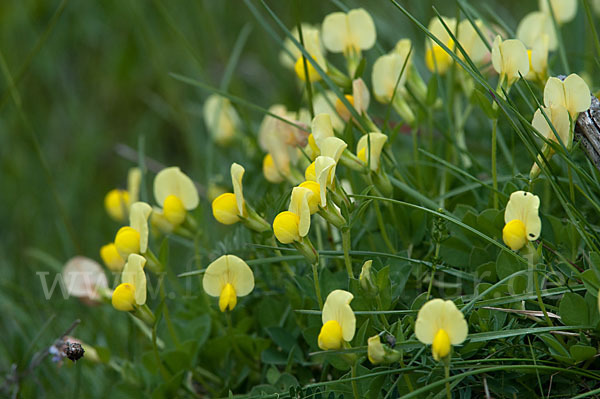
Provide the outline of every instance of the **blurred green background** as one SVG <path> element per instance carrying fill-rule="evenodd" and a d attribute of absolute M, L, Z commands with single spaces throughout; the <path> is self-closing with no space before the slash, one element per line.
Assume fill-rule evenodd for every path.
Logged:
<path fill-rule="evenodd" d="M 116 186 L 124 187 L 128 168 L 136 163 L 114 151 L 118 143 L 137 150 L 142 142 L 146 155 L 166 165 L 178 165 L 205 188 L 211 181 L 228 185 L 229 163 L 245 158 L 250 190 L 260 191 L 260 153 L 242 153 L 244 141 L 254 142 L 262 114 L 238 107 L 245 124 L 245 137 L 228 149 L 215 148 L 210 142 L 202 117 L 202 103 L 209 93 L 180 82 L 168 74 L 179 73 L 218 87 L 241 30 L 250 30 L 229 86 L 229 92 L 266 108 L 275 103 L 283 103 L 293 110 L 300 106 L 302 90 L 291 71 L 282 68 L 277 59 L 283 34 L 258 2 L 236 0 L 174 1 L 109 0 L 103 1 L 13 0 L 0 3 L 0 94 L 0 260 L 2 273 L 0 293 L 0 323 L 3 333 L 0 348 L 0 373 L 6 376 L 14 365 L 24 370 L 34 353 L 50 345 L 77 317 L 83 321 L 74 334 L 88 343 L 105 347 L 125 358 L 136 349 L 129 323 L 109 306 L 87 307 L 73 298 L 66 300 L 55 293 L 50 301 L 44 298 L 37 271 L 58 272 L 62 263 L 78 253 L 99 260 L 98 248 L 113 238 L 118 225 L 107 218 L 102 205 L 105 193 Z M 423 36 L 389 1 L 297 1 L 277 0 L 268 3 L 289 28 L 299 20 L 318 25 L 327 13 L 343 8 L 365 7 L 375 18 L 379 46 L 366 54 L 371 62 L 405 36 L 415 40 L 418 67 L 423 70 Z M 47 360 L 23 381 L 24 396 L 46 393 L 47 397 L 103 397 L 111 392 L 115 397 L 127 391 L 112 391 L 113 384 L 121 380 L 119 374 L 109 368 L 82 363 L 60 369 Z M 520 17 L 537 6 L 537 1 L 512 2 L 496 1 L 472 1 L 472 5 L 485 14 L 492 12 L 514 30 Z M 401 1 L 425 26 L 434 15 L 432 3 L 445 15 L 454 16 L 457 11 L 454 1 Z M 575 72 L 584 67 L 586 49 L 576 42 L 568 55 Z M 209 203 L 204 200 L 196 216 L 207 221 L 207 229 L 218 229 L 220 239 L 227 231 L 217 227 L 210 217 Z M 571 24 L 565 42 L 584 33 L 583 13 L 579 11 L 578 20 Z M 146 183 L 151 188 L 152 174 Z"/>

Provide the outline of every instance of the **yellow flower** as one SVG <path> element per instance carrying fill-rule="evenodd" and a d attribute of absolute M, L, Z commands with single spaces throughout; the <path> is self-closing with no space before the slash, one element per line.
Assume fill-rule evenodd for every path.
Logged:
<path fill-rule="evenodd" d="M 319 151 L 318 156 L 322 149 L 323 143 L 327 138 L 335 137 L 332 125 L 331 118 L 330 114 L 326 113 L 316 114 L 313 119 L 311 125 L 311 133 L 312 139 L 317 147 Z M 309 144 L 311 139 L 309 138 Z"/>
<path fill-rule="evenodd" d="M 320 92 L 315 95 L 313 99 L 313 107 L 315 115 L 326 113 L 330 115 L 331 121 L 332 126 L 334 130 L 341 131 L 344 127 L 344 122 L 340 117 L 336 108 L 337 106 L 338 97 L 332 91 L 328 90 L 329 91 Z M 317 153 L 313 158 L 317 156 Z"/>
<path fill-rule="evenodd" d="M 269 113 L 264 118 L 259 128 L 259 145 L 264 152 L 271 154 L 275 166 L 281 175 L 288 178 L 291 176 L 291 168 L 297 161 L 299 157 L 298 152 L 298 146 L 305 146 L 308 135 L 307 130 L 302 130 L 296 126 L 305 126 L 304 117 L 308 120 L 311 116 L 304 116 L 304 112 L 299 112 L 299 117 L 300 121 L 296 120 L 295 115 L 287 111 L 286 107 L 282 105 L 277 104 L 269 107 Z M 271 114 L 275 115 L 279 118 L 269 115 Z"/>
<path fill-rule="evenodd" d="M 203 115 L 206 126 L 212 138 L 218 145 L 225 146 L 229 144 L 233 139 L 235 134 L 239 127 L 240 123 L 240 119 L 230 100 L 217 94 L 211 94 L 206 100 L 203 106 Z"/>
<path fill-rule="evenodd" d="M 277 184 L 284 181 L 284 177 L 280 175 L 280 174 L 274 162 L 274 160 L 271 154 L 266 154 L 263 160 L 263 164 L 262 171 L 263 169 L 263 174 L 267 181 Z"/>
<path fill-rule="evenodd" d="M 215 297 L 219 297 L 219 308 L 224 313 L 226 309 L 233 310 L 237 303 L 237 297 L 242 297 L 247 295 L 254 289 L 254 276 L 252 270 L 243 260 L 236 256 L 232 255 L 223 255 L 211 263 L 207 268 L 204 274 L 203 281 L 203 288 L 208 295 Z"/>
<path fill-rule="evenodd" d="M 245 170 L 242 166 L 236 163 L 233 163 L 230 169 L 234 193 L 225 193 L 216 198 L 212 203 L 213 216 L 221 223 L 227 225 L 233 224 L 239 221 L 241 217 L 246 217 L 247 215 L 246 207 L 244 198 L 242 181 Z"/>
<path fill-rule="evenodd" d="M 125 261 L 120 255 L 115 244 L 114 243 L 110 243 L 101 247 L 100 251 L 100 255 L 104 263 L 111 271 L 116 272 L 120 272 L 125 264 Z"/>
<path fill-rule="evenodd" d="M 327 196 L 327 187 L 332 187 L 335 176 L 336 160 L 328 156 L 318 156 L 314 163 L 315 167 L 316 182 L 320 185 L 320 205 L 325 208 L 327 205 L 326 194 Z"/>
<path fill-rule="evenodd" d="M 316 182 L 316 174 L 315 163 L 314 161 L 306 168 L 305 173 L 305 179 L 308 181 L 312 181 Z"/>
<path fill-rule="evenodd" d="M 589 88 L 583 79 L 576 74 L 571 74 L 563 81 L 555 77 L 549 78 L 545 85 L 544 94 L 544 102 L 546 106 L 561 105 L 567 109 L 572 119 L 576 119 L 576 115 L 580 112 L 586 111 L 591 106 L 591 97 Z"/>
<path fill-rule="evenodd" d="M 299 185 L 299 187 L 308 189 L 312 191 L 313 195 L 308 197 L 308 202 L 311 214 L 317 213 L 318 209 L 320 197 L 320 188 L 319 184 L 314 181 L 309 181 L 307 180 Z"/>
<path fill-rule="evenodd" d="M 327 15 L 323 21 L 322 28 L 322 35 L 323 43 L 326 49 L 334 53 L 338 53 L 342 52 L 346 55 L 354 53 L 359 53 L 363 50 L 368 50 L 375 44 L 376 36 L 375 24 L 368 12 L 361 8 L 351 10 L 347 13 L 341 12 L 335 12 Z"/>
<path fill-rule="evenodd" d="M 174 225 L 177 225 L 185 220 L 185 213 L 196 208 L 199 202 L 198 192 L 192 180 L 177 167 L 170 167 L 162 170 L 156 175 L 154 182 L 154 194 L 156 202 L 163 208 L 163 213 L 166 219 Z"/>
<path fill-rule="evenodd" d="M 136 305 L 144 305 L 146 301 L 146 277 L 143 268 L 146 262 L 145 258 L 136 254 L 130 254 L 124 267 L 121 276 L 122 283 L 114 290 L 112 297 L 112 304 L 115 309 L 122 311 L 133 311 Z"/>
<path fill-rule="evenodd" d="M 273 230 L 276 237 L 281 243 L 285 244 L 289 244 L 295 241 L 300 241 L 300 235 L 299 230 L 300 220 L 299 216 L 295 213 L 288 211 L 283 211 L 276 216 L 273 222 Z"/>
<path fill-rule="evenodd" d="M 322 316 L 322 321 L 323 325 L 318 338 L 318 346 L 323 350 L 331 350 L 340 349 L 345 342 L 350 342 L 353 338 L 355 333 L 356 323 L 354 312 L 350 306 L 353 296 L 351 293 L 343 290 L 334 290 L 328 296 L 323 307 Z"/>
<path fill-rule="evenodd" d="M 451 345 L 458 345 L 466 340 L 468 333 L 468 326 L 461 311 L 456 306 L 453 302 L 449 300 L 445 301 L 438 298 L 429 301 L 422 306 L 418 313 L 415 328 L 415 334 L 417 339 L 421 342 L 427 345 L 432 344 L 432 353 L 435 360 L 439 360 L 448 356 L 451 349 Z"/>
<path fill-rule="evenodd" d="M 516 251 L 522 248 L 527 242 L 527 240 L 532 241 L 536 240 L 539 236 L 541 232 L 541 221 L 538 212 L 540 202 L 539 197 L 528 192 L 522 191 L 517 191 L 512 193 L 506 207 L 504 218 L 506 224 L 503 230 L 503 239 L 506 245 Z"/>
<path fill-rule="evenodd" d="M 520 40 L 514 39 L 503 41 L 499 34 L 493 42 L 491 58 L 494 69 L 499 73 L 501 81 L 505 80 L 509 88 L 519 77 L 519 73 L 524 77 L 529 71 L 529 58 L 526 47 Z"/>
<path fill-rule="evenodd" d="M 320 33 L 319 29 L 307 24 L 302 24 L 302 33 L 305 51 L 306 50 L 324 71 L 327 71 L 324 55 L 324 50 L 320 38 Z M 298 76 L 303 80 L 304 72 L 302 62 L 302 53 L 298 47 L 293 43 L 291 39 L 287 38 L 283 42 L 285 50 L 280 51 L 279 58 L 280 62 L 286 67 L 290 69 L 298 68 L 298 62 L 302 70 L 302 77 Z M 320 76 L 307 59 L 307 66 L 309 69 L 309 76 L 312 82 L 321 78 Z M 291 31 L 294 38 L 300 43 L 299 33 L 296 26 Z"/>
<path fill-rule="evenodd" d="M 370 169 L 373 171 L 377 171 L 379 169 L 381 152 L 388 138 L 387 135 L 377 132 L 373 132 L 362 136 L 359 140 L 357 146 L 357 157 L 366 164 L 370 165 Z"/>
<path fill-rule="evenodd" d="M 124 226 L 119 229 L 115 237 L 114 243 L 118 252 L 123 259 L 129 256 L 129 254 L 136 253 L 140 252 L 140 233 L 132 227 L 128 226 Z"/>
<path fill-rule="evenodd" d="M 122 283 L 117 286 L 112 295 L 111 303 L 114 308 L 120 311 L 130 311 L 134 310 L 135 300 L 135 288 L 133 285 L 126 283 Z"/>
<path fill-rule="evenodd" d="M 139 190 L 141 182 L 142 177 L 142 173 L 139 167 L 133 167 L 128 170 L 127 185 L 127 191 L 129 194 L 129 199 L 131 205 L 139 200 Z"/>
<path fill-rule="evenodd" d="M 288 211 L 298 215 L 299 220 L 298 227 L 298 235 L 303 238 L 307 235 L 310 228 L 311 218 L 311 213 L 309 201 L 315 195 L 311 189 L 304 187 L 294 187 L 292 191 L 289 208 Z"/>
<path fill-rule="evenodd" d="M 130 201 L 129 193 L 125 190 L 117 189 L 113 189 L 107 193 L 104 199 L 104 204 L 106 211 L 110 217 L 114 220 L 119 221 L 124 221 L 127 215 Z"/>
<path fill-rule="evenodd" d="M 310 83 L 311 82 L 316 82 L 322 79 L 321 75 L 320 75 L 311 63 L 307 57 L 306 62 L 306 69 L 308 73 Z M 296 74 L 303 82 L 306 81 L 304 62 L 304 57 L 299 57 L 295 65 L 295 70 Z M 311 55 L 311 59 L 315 62 L 317 61 L 314 56 Z"/>
<path fill-rule="evenodd" d="M 525 77 L 529 80 L 537 80 L 542 81 L 546 80 L 548 59 L 548 36 L 544 33 L 528 52 L 530 67 L 529 73 Z"/>
<path fill-rule="evenodd" d="M 404 87 L 407 78 L 408 66 L 402 71 L 406 58 L 395 52 L 378 57 L 374 64 L 372 72 L 372 79 L 374 95 L 377 101 L 386 104 L 392 101 L 392 97 L 400 96 L 399 92 L 394 96 L 395 89 L 402 91 Z"/>
<path fill-rule="evenodd" d="M 559 104 L 548 107 L 541 107 L 550 121 L 552 125 L 558 134 L 563 144 L 569 149 L 572 143 L 569 114 L 566 108 Z M 546 120 L 541 110 L 539 108 L 535 113 L 532 122 L 532 126 L 546 138 L 550 140 L 558 141 L 551 127 Z"/>
<path fill-rule="evenodd" d="M 353 80 L 352 85 L 353 88 L 352 95 L 345 95 L 345 97 L 360 116 L 367 111 L 370 101 L 370 95 L 367 87 L 362 79 L 360 78 Z M 339 98 L 335 101 L 335 108 L 340 117 L 347 122 L 351 119 L 351 114 L 349 109 L 343 104 Z"/>
<path fill-rule="evenodd" d="M 384 362 L 386 354 L 385 349 L 382 343 L 379 335 L 375 335 L 368 339 L 368 358 L 371 363 L 375 365 Z"/>
<path fill-rule="evenodd" d="M 431 39 L 427 39 L 426 44 L 425 62 L 428 69 L 432 72 L 436 72 L 443 75 L 452 64 L 453 59 L 441 46 Z M 432 18 L 428 27 L 428 30 L 446 46 L 453 52 L 455 49 L 455 43 L 440 20 L 436 17 Z M 450 32 L 456 33 L 457 20 L 453 18 L 442 17 L 442 19 L 450 31 Z"/>
<path fill-rule="evenodd" d="M 479 35 L 475 28 L 469 19 L 464 19 L 459 24 L 457 37 L 460 44 L 471 60 L 476 64 L 482 64 L 489 55 L 489 51 L 486 45 Z M 486 38 L 489 32 L 482 21 L 478 19 L 474 21 L 477 27 Z M 465 59 L 459 50 L 458 54 L 461 59 Z"/>
<path fill-rule="evenodd" d="M 571 21 L 574 19 L 577 12 L 577 0 L 550 0 L 551 7 L 554 15 L 558 24 L 561 25 Z M 539 0 L 539 7 L 541 11 L 545 13 L 550 14 L 547 0 Z"/>
<path fill-rule="evenodd" d="M 517 28 L 516 35 L 517 39 L 522 41 L 528 48 L 533 48 L 546 35 L 548 42 L 548 51 L 555 51 L 558 47 L 558 42 L 552 19 L 547 13 L 540 11 L 535 11 L 526 15 L 520 22 Z"/>

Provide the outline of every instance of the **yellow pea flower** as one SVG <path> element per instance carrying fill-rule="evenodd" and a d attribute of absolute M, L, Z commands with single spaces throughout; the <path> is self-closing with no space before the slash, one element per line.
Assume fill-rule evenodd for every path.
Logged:
<path fill-rule="evenodd" d="M 567 109 L 561 105 L 557 104 L 549 107 L 542 107 L 544 112 L 554 127 L 564 145 L 568 148 L 572 145 L 572 141 L 569 116 Z M 532 126 L 546 138 L 550 140 L 558 141 L 551 127 L 546 120 L 541 110 L 539 108 L 534 114 L 532 122 Z"/>
<path fill-rule="evenodd" d="M 223 255 L 211 263 L 207 268 L 204 274 L 203 281 L 203 288 L 208 295 L 215 297 L 219 297 L 219 308 L 224 313 L 227 309 L 233 310 L 237 303 L 237 297 L 242 297 L 247 295 L 254 289 L 254 276 L 252 270 L 243 260 L 236 256 L 232 255 Z"/>
<path fill-rule="evenodd" d="M 550 0 L 551 7 L 554 15 L 558 24 L 561 25 L 569 22 L 573 20 L 577 12 L 577 0 Z M 539 0 L 539 7 L 541 11 L 547 14 L 551 14 L 550 13 L 547 0 Z"/>
<path fill-rule="evenodd" d="M 108 214 L 113 220 L 117 221 L 121 221 L 125 220 L 128 210 L 130 201 L 129 194 L 126 190 L 118 189 L 113 189 L 107 193 L 104 199 L 104 203 L 105 209 Z"/>
<path fill-rule="evenodd" d="M 264 117 L 259 128 L 259 145 L 264 152 L 271 154 L 275 166 L 280 174 L 288 179 L 293 180 L 292 168 L 299 158 L 299 151 L 297 147 L 306 145 L 306 141 L 308 136 L 308 128 L 303 128 L 307 124 L 302 120 L 297 120 L 293 114 L 288 112 L 285 106 L 277 104 L 269 107 L 269 113 L 277 116 L 277 118 L 268 114 Z M 298 115 L 301 119 L 305 118 L 303 111 Z M 303 127 L 301 130 L 298 126 Z"/>
<path fill-rule="evenodd" d="M 445 301 L 438 298 L 426 302 L 421 308 L 418 313 L 415 328 L 415 334 L 417 339 L 421 342 L 427 345 L 431 344 L 433 357 L 436 361 L 447 357 L 450 353 L 451 345 L 459 345 L 464 342 L 468 334 L 468 326 L 463 314 L 451 300 Z"/>
<path fill-rule="evenodd" d="M 318 337 L 318 346 L 323 350 L 334 350 L 339 349 L 343 346 L 345 342 L 350 342 L 354 337 L 356 325 L 356 318 L 350 304 L 353 298 L 352 293 L 342 290 L 334 290 L 327 296 L 322 312 L 322 321 L 323 325 Z"/>
<path fill-rule="evenodd" d="M 113 306 L 116 310 L 128 312 L 134 310 L 135 300 L 135 288 L 133 285 L 126 283 L 120 283 L 115 289 L 112 295 L 111 301 Z"/>
<path fill-rule="evenodd" d="M 128 214 L 130 205 L 133 203 L 138 201 L 139 189 L 141 178 L 141 172 L 139 168 L 135 167 L 129 169 L 128 174 L 128 179 L 127 190 L 115 189 L 112 190 L 107 193 L 104 199 L 104 203 L 105 209 L 109 216 L 114 220 L 121 222 L 125 220 Z"/>
<path fill-rule="evenodd" d="M 206 100 L 203 106 L 203 115 L 206 127 L 212 139 L 220 146 L 225 146 L 231 143 L 240 125 L 240 119 L 237 112 L 231 103 L 229 99 L 217 94 L 211 94 Z"/>
<path fill-rule="evenodd" d="M 192 180 L 177 167 L 169 167 L 160 171 L 156 176 L 154 180 L 154 194 L 156 202 L 162 207 L 164 217 L 175 226 L 181 224 L 185 219 L 186 212 L 195 209 L 198 205 L 199 199 L 197 190 Z"/>
<path fill-rule="evenodd" d="M 104 263 L 111 271 L 116 272 L 120 272 L 125 264 L 125 260 L 121 256 L 118 251 L 116 245 L 112 242 L 101 247 L 100 251 L 100 255 Z"/>
<path fill-rule="evenodd" d="M 334 130 L 341 131 L 344 127 L 344 121 L 340 117 L 338 112 L 336 108 L 338 99 L 335 93 L 329 90 L 317 93 L 313 99 L 313 107 L 315 115 L 326 113 L 330 115 L 331 123 Z M 313 158 L 317 156 L 317 153 Z"/>
<path fill-rule="evenodd" d="M 325 52 L 320 39 L 320 30 L 308 24 L 302 24 L 302 32 L 304 47 L 306 50 L 324 71 L 327 71 L 327 65 L 324 56 Z M 280 51 L 279 58 L 280 62 L 286 67 L 290 69 L 295 69 L 296 73 L 301 80 L 305 81 L 304 72 L 304 67 L 302 59 L 302 53 L 298 47 L 293 43 L 291 39 L 287 38 L 283 41 L 285 50 Z M 309 78 L 311 82 L 318 81 L 321 77 L 311 63 L 307 60 L 307 68 L 309 71 Z M 300 43 L 299 33 L 296 26 L 291 31 L 294 38 Z"/>
<path fill-rule="evenodd" d="M 528 53 L 530 64 L 530 68 L 529 73 L 524 77 L 529 80 L 537 80 L 541 82 L 546 81 L 548 62 L 548 44 L 549 40 L 547 35 L 543 34 L 535 43 Z"/>
<path fill-rule="evenodd" d="M 372 72 L 372 79 L 374 95 L 377 101 L 386 104 L 391 102 L 393 97 L 401 97 L 401 94 L 394 95 L 395 90 L 403 92 L 405 83 L 407 79 L 408 68 L 404 68 L 404 74 L 402 71 L 406 58 L 395 52 L 378 57 L 374 64 Z"/>
<path fill-rule="evenodd" d="M 368 353 L 367 351 L 369 361 L 374 365 L 379 364 L 385 361 L 386 353 L 385 349 L 382 343 L 379 335 L 375 335 L 368 339 Z"/>
<path fill-rule="evenodd" d="M 225 193 L 216 198 L 212 203 L 213 214 L 216 220 L 223 224 L 229 225 L 240 221 L 240 217 L 245 217 L 248 215 L 244 198 L 242 181 L 245 170 L 242 166 L 236 163 L 232 163 L 230 170 L 233 188 L 234 193 Z"/>
<path fill-rule="evenodd" d="M 370 165 L 370 169 L 375 172 L 379 169 L 381 152 L 388 138 L 387 135 L 377 132 L 373 132 L 362 136 L 359 140 L 357 146 L 357 157 L 366 164 Z"/>
<path fill-rule="evenodd" d="M 311 214 L 317 213 L 318 209 L 320 197 L 320 188 L 319 184 L 314 181 L 307 180 L 299 185 L 299 187 L 308 189 L 312 191 L 313 195 L 308 197 L 308 202 Z"/>
<path fill-rule="evenodd" d="M 305 179 L 308 181 L 312 181 L 316 182 L 316 176 L 315 161 L 314 161 L 306 168 L 305 173 Z"/>
<path fill-rule="evenodd" d="M 276 184 L 283 182 L 285 180 L 283 176 L 281 176 L 276 166 L 272 154 L 266 154 L 263 159 L 263 163 L 262 168 L 263 174 L 267 181 Z"/>
<path fill-rule="evenodd" d="M 326 113 L 316 114 L 313 119 L 311 125 L 311 132 L 312 140 L 316 146 L 318 151 L 316 155 L 320 155 L 324 140 L 335 136 L 332 125 L 331 118 L 330 114 Z M 309 144 L 311 140 L 309 135 Z"/>
<path fill-rule="evenodd" d="M 552 19 L 547 13 L 540 11 L 535 11 L 526 15 L 519 23 L 516 33 L 517 39 L 522 41 L 528 48 L 532 48 L 545 36 L 547 36 L 548 44 L 548 51 L 555 51 L 558 47 L 558 42 Z"/>
<path fill-rule="evenodd" d="M 459 23 L 457 37 L 460 44 L 469 57 L 476 65 L 484 63 L 487 58 L 490 54 L 485 42 L 481 38 L 470 20 L 464 19 Z M 480 19 L 474 21 L 476 26 L 482 33 L 487 38 L 489 31 Z M 458 54 L 461 59 L 465 58 L 459 50 Z"/>
<path fill-rule="evenodd" d="M 320 187 L 320 204 L 323 208 L 327 206 L 327 201 L 326 197 L 327 191 L 327 187 L 332 187 L 335 177 L 336 161 L 334 158 L 327 156 L 318 156 L 314 163 L 315 167 L 315 171 L 316 181 Z"/>
<path fill-rule="evenodd" d="M 322 24 L 322 35 L 323 43 L 326 49 L 334 53 L 344 53 L 344 55 L 349 55 L 355 53 L 360 54 L 361 50 L 368 50 L 375 44 L 376 36 L 375 25 L 370 15 L 366 10 L 361 8 L 351 10 L 347 13 L 341 12 L 335 12 L 326 16 Z"/>
<path fill-rule="evenodd" d="M 145 253 L 147 249 L 149 229 L 148 228 L 148 219 L 153 209 L 147 204 L 143 202 L 137 202 L 131 205 L 129 218 L 130 220 L 130 226 L 125 226 L 119 229 L 115 237 L 114 243 L 119 254 L 125 260 L 131 253 Z"/>
<path fill-rule="evenodd" d="M 452 64 L 453 59 L 441 46 L 431 39 L 427 39 L 426 44 L 425 63 L 428 69 L 432 72 L 444 75 Z M 448 33 L 439 18 L 435 17 L 429 22 L 428 30 L 453 52 L 455 49 L 455 45 L 454 41 Z M 456 18 L 450 18 L 442 17 L 442 19 L 452 33 L 456 33 L 457 23 Z"/>
<path fill-rule="evenodd" d="M 304 237 L 307 235 L 310 228 L 311 218 L 311 211 L 309 201 L 314 195 L 313 191 L 309 188 L 297 186 L 293 188 L 291 196 L 290 203 L 288 210 L 289 211 L 299 216 L 298 233 L 300 237 Z"/>
<path fill-rule="evenodd" d="M 278 241 L 284 244 L 290 244 L 296 241 L 300 241 L 299 228 L 300 220 L 299 216 L 295 213 L 288 211 L 283 211 L 278 214 L 275 218 L 273 222 L 273 230 L 276 237 Z"/>
<path fill-rule="evenodd" d="M 528 192 L 524 191 L 517 191 L 512 193 L 507 204 L 504 217 L 506 225 L 503 229 L 503 240 L 507 246 L 516 251 L 522 248 L 528 241 L 533 241 L 537 239 L 541 232 L 541 220 L 538 213 L 540 202 L 539 197 Z"/>
<path fill-rule="evenodd" d="M 500 76 L 500 81 L 505 82 L 510 87 L 519 77 L 519 73 L 524 77 L 529 71 L 529 58 L 526 47 L 519 39 L 512 39 L 503 41 L 499 34 L 497 35 L 493 43 L 491 56 L 493 67 Z"/>
<path fill-rule="evenodd" d="M 591 106 L 591 99 L 589 87 L 581 77 L 576 74 L 571 74 L 563 81 L 555 77 L 549 78 L 545 85 L 544 94 L 544 102 L 546 106 L 561 105 L 567 109 L 573 120 L 575 120 L 578 113 L 586 111 Z"/>
<path fill-rule="evenodd" d="M 112 297 L 112 304 L 115 309 L 122 311 L 130 311 L 134 310 L 135 306 L 140 306 L 145 304 L 146 300 L 146 277 L 143 269 L 146 262 L 145 258 L 136 254 L 130 254 L 124 267 L 121 276 L 122 283 L 114 290 Z"/>
<path fill-rule="evenodd" d="M 359 78 L 352 81 L 352 95 L 344 95 L 348 101 L 355 109 L 360 116 L 367 111 L 370 101 L 370 95 L 367 86 L 361 78 Z M 335 103 L 335 108 L 339 116 L 347 123 L 352 117 L 350 112 L 338 97 Z"/>
<path fill-rule="evenodd" d="M 172 232 L 175 226 L 166 218 L 161 208 L 153 206 L 151 215 L 150 216 L 150 223 L 152 227 L 153 227 L 163 234 L 167 234 Z"/>

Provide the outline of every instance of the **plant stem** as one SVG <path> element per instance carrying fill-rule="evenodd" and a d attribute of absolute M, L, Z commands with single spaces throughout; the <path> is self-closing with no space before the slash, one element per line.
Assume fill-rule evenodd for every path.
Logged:
<path fill-rule="evenodd" d="M 315 289 L 315 291 L 320 310 L 324 309 L 323 308 L 323 302 L 321 294 L 319 279 L 318 268 L 318 261 L 312 264 L 313 277 Z"/>
<path fill-rule="evenodd" d="M 444 366 L 445 368 L 445 377 L 446 381 L 445 385 L 446 389 L 446 393 L 447 399 L 451 399 L 452 398 L 450 388 L 450 384 L 449 380 L 450 374 L 449 361 L 446 361 Z"/>
<path fill-rule="evenodd" d="M 351 382 L 353 393 L 355 399 L 359 399 L 358 389 L 357 384 L 355 378 L 357 377 L 356 373 L 357 363 L 356 361 L 353 366 L 351 368 L 351 375 L 352 379 Z"/>
<path fill-rule="evenodd" d="M 498 191 L 497 172 L 497 158 L 496 160 L 497 152 L 497 129 L 498 119 L 496 118 L 492 120 L 492 139 L 491 156 L 492 170 L 493 190 L 494 188 L 493 197 L 493 205 L 494 209 L 498 209 L 498 196 L 497 189 Z"/>
<path fill-rule="evenodd" d="M 349 253 L 351 249 L 351 237 L 350 228 L 345 228 L 341 230 L 342 238 L 342 244 L 344 255 L 344 260 L 349 279 L 354 279 L 354 277 L 351 258 Z"/>
<path fill-rule="evenodd" d="M 380 207 L 378 203 L 374 201 L 374 206 L 376 214 L 377 221 L 380 231 L 382 238 L 388 249 L 392 253 L 396 253 L 396 252 L 387 234 Z"/>

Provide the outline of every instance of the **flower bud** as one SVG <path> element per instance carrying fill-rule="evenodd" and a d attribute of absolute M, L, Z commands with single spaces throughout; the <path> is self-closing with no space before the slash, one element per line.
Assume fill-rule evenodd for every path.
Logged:
<path fill-rule="evenodd" d="M 377 295 L 378 289 L 373 280 L 373 277 L 371 272 L 372 260 L 368 260 L 363 264 L 359 278 L 359 282 L 362 289 L 367 293 L 371 295 Z"/>

